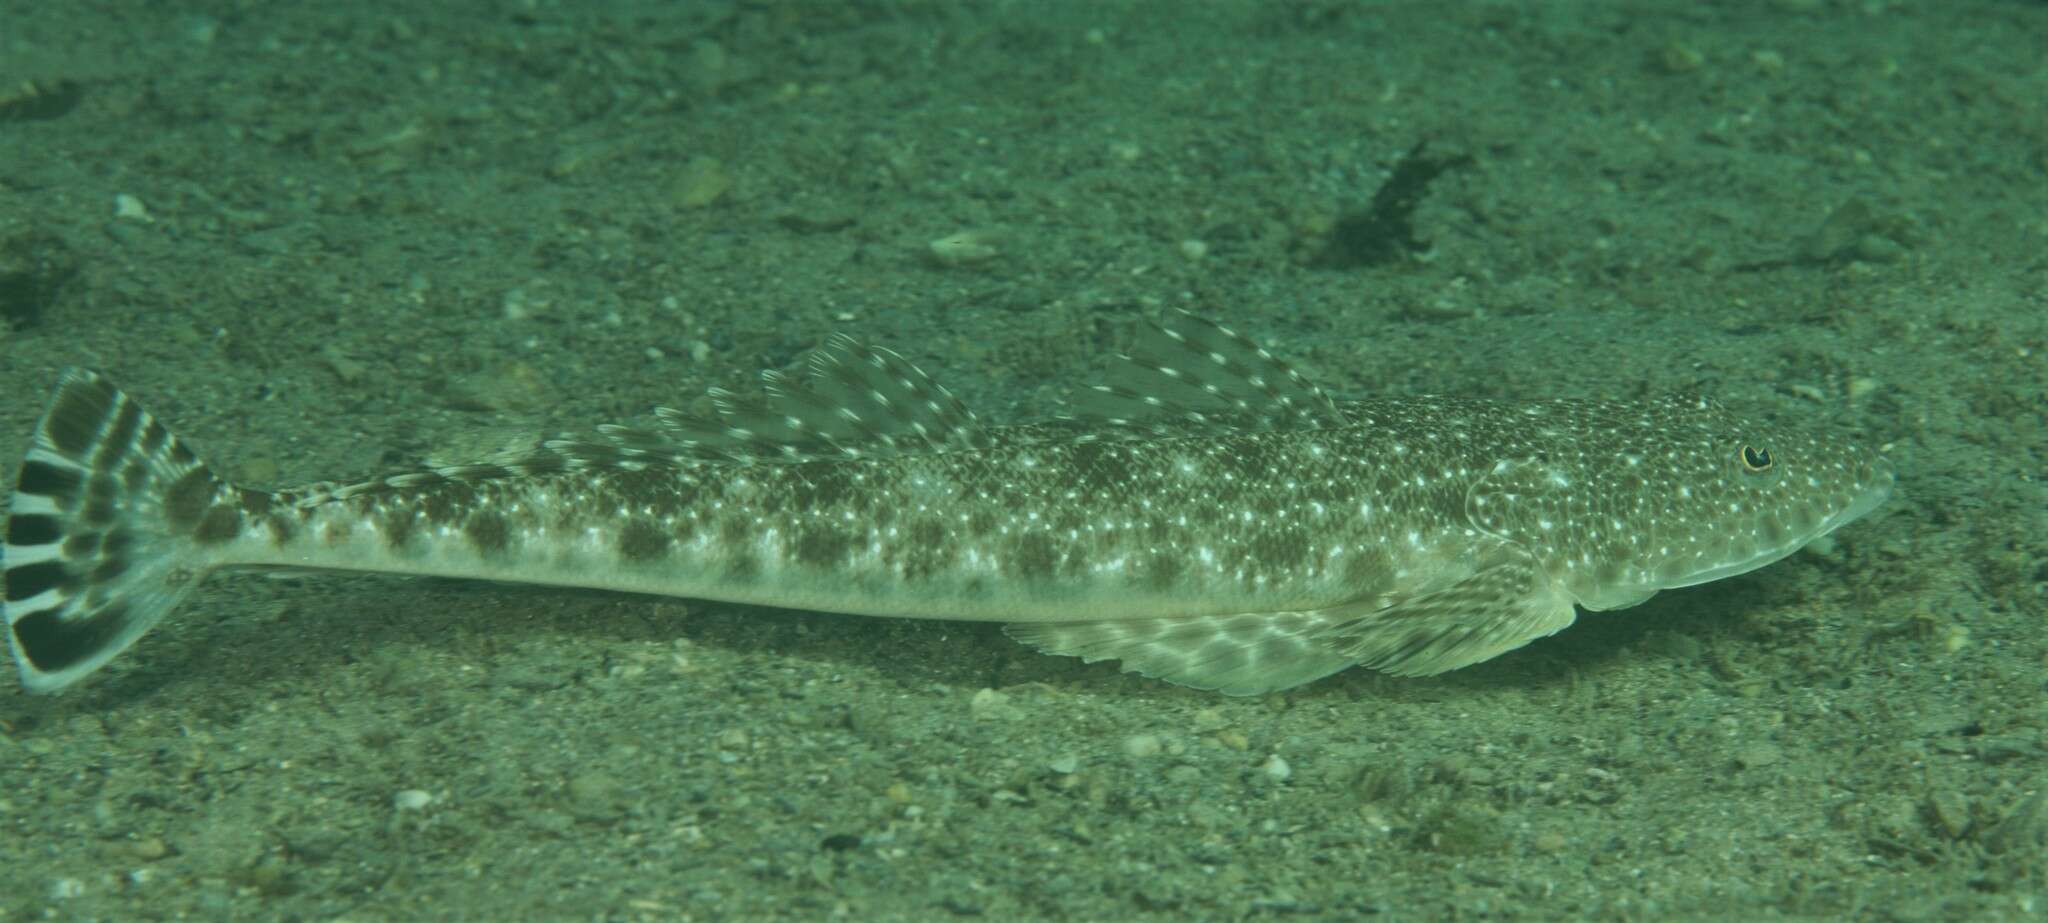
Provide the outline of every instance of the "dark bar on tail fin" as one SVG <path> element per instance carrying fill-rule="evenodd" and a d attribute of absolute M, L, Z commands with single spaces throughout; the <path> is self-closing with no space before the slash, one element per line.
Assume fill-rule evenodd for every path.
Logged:
<path fill-rule="evenodd" d="M 56 691 L 87 675 L 121 652 L 170 611 L 199 580 L 193 535 L 208 511 L 235 493 L 148 413 L 96 372 L 67 369 L 33 437 L 10 498 L 0 565 L 0 600 L 24 686 L 34 692 Z"/>

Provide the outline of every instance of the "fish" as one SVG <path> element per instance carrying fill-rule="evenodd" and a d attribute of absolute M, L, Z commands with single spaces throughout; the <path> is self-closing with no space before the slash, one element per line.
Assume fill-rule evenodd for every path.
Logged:
<path fill-rule="evenodd" d="M 1483 662 L 1570 626 L 1578 612 L 1630 608 L 1659 592 L 1737 576 L 1776 561 L 1876 509 L 1892 491 L 1895 470 L 1882 454 L 1808 425 L 1744 418 L 1709 398 L 1490 400 L 1440 396 L 1339 399 L 1241 331 L 1183 312 L 1150 321 L 1105 375 L 1039 422 L 991 425 L 896 351 L 837 335 L 794 372 L 765 372 L 758 395 L 711 390 L 708 413 L 656 409 L 653 422 L 531 442 L 477 462 L 416 468 L 352 483 L 269 490 L 231 484 L 101 372 L 64 370 L 13 483 L 4 538 L 4 613 L 23 688 L 40 694 L 68 688 L 115 658 L 221 570 L 374 572 L 564 586 L 867 616 L 1004 622 L 1006 634 L 1033 648 L 1238 697 L 1287 690 L 1355 666 L 1421 677 Z"/>

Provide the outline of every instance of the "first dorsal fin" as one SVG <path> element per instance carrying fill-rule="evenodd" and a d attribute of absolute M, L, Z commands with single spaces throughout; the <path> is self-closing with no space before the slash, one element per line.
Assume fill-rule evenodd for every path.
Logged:
<path fill-rule="evenodd" d="M 1070 416 L 1081 423 L 1129 431 L 1186 433 L 1190 429 L 1217 428 L 1234 432 L 1323 428 L 1341 423 L 1333 399 L 1320 387 L 1241 333 L 1183 311 L 1175 311 L 1141 331 L 1130 353 L 1119 357 L 1108 380 L 1083 391 L 1076 399 Z"/>
<path fill-rule="evenodd" d="M 706 417 L 668 408 L 658 408 L 658 427 L 638 428 L 611 425 L 599 427 L 603 442 L 554 440 L 546 447 L 582 464 L 612 463 L 630 467 L 660 458 L 779 463 L 799 463 L 828 458 L 855 458 L 956 451 L 985 445 L 988 438 L 978 418 L 951 393 L 898 353 L 837 334 L 810 358 L 807 373 L 800 379 L 774 371 L 763 372 L 762 395 L 748 399 L 719 388 L 708 392 L 715 416 Z"/>

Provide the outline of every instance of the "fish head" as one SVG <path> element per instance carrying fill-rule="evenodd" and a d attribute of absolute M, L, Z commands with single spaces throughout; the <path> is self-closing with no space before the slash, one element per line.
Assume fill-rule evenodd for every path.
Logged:
<path fill-rule="evenodd" d="M 1774 562 L 1878 507 L 1891 493 L 1895 475 L 1889 461 L 1874 451 L 1817 430 L 1746 419 L 1710 400 L 1685 396 L 1642 403 L 1552 401 L 1517 410 L 1530 418 L 1495 446 L 1496 461 L 1467 493 L 1467 518 L 1477 529 L 1532 550 L 1559 586 L 1585 609 L 1615 609 L 1637 604 L 1660 590 L 1694 585 L 1744 573 Z"/>

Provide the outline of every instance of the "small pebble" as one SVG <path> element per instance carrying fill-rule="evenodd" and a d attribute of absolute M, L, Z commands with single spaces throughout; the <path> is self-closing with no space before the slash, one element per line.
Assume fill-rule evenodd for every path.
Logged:
<path fill-rule="evenodd" d="M 1015 711 L 1010 707 L 1010 697 L 1006 694 L 990 688 L 984 688 L 977 691 L 969 701 L 969 712 L 972 717 L 985 720 L 1013 716 Z"/>
<path fill-rule="evenodd" d="M 1273 753 L 1259 766 L 1259 772 L 1270 782 L 1286 782 L 1291 778 L 1292 772 L 1291 765 L 1282 757 L 1278 753 Z"/>
<path fill-rule="evenodd" d="M 133 858 L 143 861 L 156 861 L 164 858 L 171 854 L 170 846 L 160 837 L 154 836 L 147 836 L 136 840 L 129 844 L 128 851 Z"/>
<path fill-rule="evenodd" d="M 432 794 L 423 790 L 415 789 L 408 789 L 397 792 L 393 798 L 394 808 L 399 811 L 414 811 L 421 810 L 431 805 L 436 800 Z"/>
<path fill-rule="evenodd" d="M 724 196 L 734 184 L 732 178 L 718 159 L 706 156 L 699 156 L 691 159 L 675 178 L 672 193 L 674 201 L 681 207 L 695 209 L 710 206 Z"/>
<path fill-rule="evenodd" d="M 1140 758 L 1156 756 L 1163 750 L 1163 742 L 1157 735 L 1149 734 L 1139 734 L 1126 739 L 1123 746 L 1127 755 Z"/>
<path fill-rule="evenodd" d="M 122 193 L 114 196 L 114 212 L 115 218 L 147 222 L 152 220 L 147 208 L 139 198 L 130 194 Z"/>
<path fill-rule="evenodd" d="M 1994 854 L 2001 854 L 2017 849 L 2037 849 L 2048 844 L 2048 792 L 2037 791 L 2018 802 L 2000 819 L 1983 832 L 1980 840 L 1988 851 Z"/>
<path fill-rule="evenodd" d="M 1735 759 L 1738 766 L 1744 769 L 1754 769 L 1772 765 L 1782 761 L 1782 752 L 1780 748 L 1767 742 L 1757 742 L 1744 745 L 1737 751 Z"/>
<path fill-rule="evenodd" d="M 988 262 L 1001 254 L 995 242 L 996 234 L 986 231 L 962 231 L 933 240 L 928 245 L 929 252 L 934 261 L 943 266 L 956 267 Z"/>
<path fill-rule="evenodd" d="M 574 816 L 582 820 L 609 820 L 625 814 L 626 791 L 619 780 L 601 772 L 585 772 L 569 779 L 566 786 L 567 801 L 563 806 Z"/>
<path fill-rule="evenodd" d="M 1973 823 L 1968 798 L 1955 790 L 1940 790 L 1933 793 L 1927 801 L 1927 811 L 1946 834 L 1952 839 L 1961 839 L 1969 830 Z"/>
<path fill-rule="evenodd" d="M 1684 74 L 1697 70 L 1705 64 L 1705 54 L 1694 48 L 1679 41 L 1672 41 L 1661 49 L 1656 56 L 1655 60 L 1660 69 L 1668 74 Z"/>

